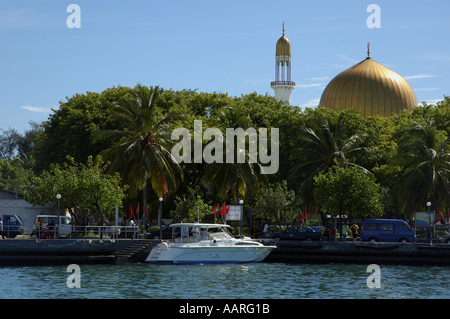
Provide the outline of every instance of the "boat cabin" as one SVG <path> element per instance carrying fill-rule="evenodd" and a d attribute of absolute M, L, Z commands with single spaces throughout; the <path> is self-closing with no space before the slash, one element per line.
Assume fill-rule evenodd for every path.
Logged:
<path fill-rule="evenodd" d="M 227 229 L 231 226 L 223 224 L 190 223 L 178 223 L 174 224 L 168 226 L 172 228 L 172 240 L 176 243 L 191 243 L 210 240 L 215 241 L 220 241 L 226 239 L 232 239 L 233 237 Z"/>

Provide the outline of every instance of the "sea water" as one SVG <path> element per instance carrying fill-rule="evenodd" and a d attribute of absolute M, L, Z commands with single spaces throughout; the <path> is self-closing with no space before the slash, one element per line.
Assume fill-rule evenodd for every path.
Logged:
<path fill-rule="evenodd" d="M 318 298 L 322 299 L 385 298 L 393 299 L 402 298 L 448 298 L 448 289 L 450 285 L 450 267 L 379 265 L 379 288 L 369 286 L 368 280 L 371 275 L 367 265 L 343 264 L 294 264 L 272 263 L 206 265 L 157 265 L 142 263 L 132 263 L 117 265 L 79 265 L 78 286 L 71 285 L 73 272 L 69 266 L 29 266 L 1 267 L 0 298 L 97 298 L 102 299 L 106 298 L 185 299 L 279 299 Z"/>

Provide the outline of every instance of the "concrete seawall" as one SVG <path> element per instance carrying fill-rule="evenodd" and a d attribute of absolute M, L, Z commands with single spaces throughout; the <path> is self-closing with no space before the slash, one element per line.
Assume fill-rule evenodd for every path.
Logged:
<path fill-rule="evenodd" d="M 28 239 L 8 239 L 4 240 L 0 240 L 0 265 L 11 265 L 15 264 L 26 265 L 56 264 L 85 263 L 116 263 L 121 252 L 127 252 L 122 255 L 121 261 L 138 261 L 147 256 L 152 246 L 160 241 L 139 240 L 125 239 L 121 240 L 105 239 L 101 240 L 97 239 L 59 239 L 55 240 L 49 239 L 44 240 Z M 138 249 L 130 249 L 137 242 L 141 243 Z"/>
<path fill-rule="evenodd" d="M 326 242 L 278 241 L 277 246 L 266 258 L 263 262 L 302 263 L 339 263 L 421 265 L 450 265 L 450 244 L 404 243 Z M 110 239 L 60 239 L 56 240 L 14 239 L 0 240 L 0 265 L 18 265 L 69 264 L 104 263 L 143 262 L 153 247 L 161 241 L 157 240 L 129 239 L 114 240 Z"/>
<path fill-rule="evenodd" d="M 313 242 L 291 241 L 279 241 L 276 248 L 263 262 L 307 263 L 332 263 L 387 264 L 410 265 L 450 265 L 450 244 L 404 243 L 378 243 L 356 242 Z"/>

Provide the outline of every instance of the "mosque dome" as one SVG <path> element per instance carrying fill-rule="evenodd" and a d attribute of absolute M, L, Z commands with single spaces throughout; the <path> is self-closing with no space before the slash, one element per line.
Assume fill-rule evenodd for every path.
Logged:
<path fill-rule="evenodd" d="M 364 117 L 378 115 L 387 117 L 394 113 L 398 113 L 404 109 L 410 110 L 417 105 L 417 100 L 414 92 L 406 80 L 397 73 L 373 60 L 369 57 L 337 75 L 326 87 L 321 97 L 319 104 L 328 108 L 333 109 L 337 107 L 341 110 L 349 108 L 357 108 Z"/>
<path fill-rule="evenodd" d="M 280 37 L 276 44 L 276 56 L 291 56 L 291 48 L 290 41 L 286 38 L 284 34 L 285 30 L 285 26 L 283 22 L 283 32 L 282 37 Z"/>

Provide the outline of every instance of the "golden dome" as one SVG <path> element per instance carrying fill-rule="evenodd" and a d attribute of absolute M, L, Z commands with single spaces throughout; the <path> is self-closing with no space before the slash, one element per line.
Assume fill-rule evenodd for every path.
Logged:
<path fill-rule="evenodd" d="M 357 108 L 363 116 L 367 116 L 378 115 L 387 117 L 394 113 L 398 114 L 401 110 L 406 109 L 410 110 L 417 105 L 416 95 L 406 80 L 397 73 L 367 57 L 366 59 L 344 71 L 339 74 L 328 84 L 323 93 L 319 104 L 328 108 L 333 109 L 337 107 L 341 110 L 349 108 Z"/>
<path fill-rule="evenodd" d="M 277 41 L 276 46 L 276 56 L 281 56 L 285 55 L 287 56 L 291 56 L 291 50 L 290 41 L 286 38 L 284 34 L 285 30 L 285 26 L 283 22 L 283 33 L 281 38 Z"/>

